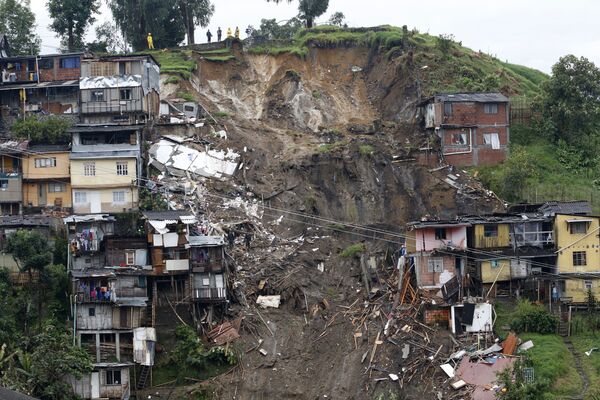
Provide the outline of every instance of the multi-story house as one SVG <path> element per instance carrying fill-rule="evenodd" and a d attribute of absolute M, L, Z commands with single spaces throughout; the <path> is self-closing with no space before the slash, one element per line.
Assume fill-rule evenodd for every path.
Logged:
<path fill-rule="evenodd" d="M 22 213 L 23 196 L 22 189 L 23 158 L 28 146 L 28 141 L 15 140 L 0 141 L 0 211 L 2 215 L 14 215 Z"/>
<path fill-rule="evenodd" d="M 69 267 L 72 285 L 72 303 L 75 337 L 78 344 L 89 351 L 94 360 L 94 370 L 80 379 L 69 379 L 76 394 L 85 399 L 105 398 L 116 399 L 129 398 L 132 387 L 130 370 L 136 363 L 142 365 L 139 385 L 143 386 L 154 361 L 154 346 L 156 335 L 153 326 L 152 311 L 149 307 L 148 286 L 147 277 L 151 271 L 146 243 L 143 237 L 123 237 L 115 234 L 115 219 L 107 215 L 97 214 L 85 216 L 74 215 L 63 220 L 68 225 L 69 248 Z"/>
<path fill-rule="evenodd" d="M 407 256 L 413 262 L 417 286 L 422 289 L 437 291 L 456 277 L 456 282 L 461 282 L 465 272 L 467 243 L 467 228 L 471 224 L 457 220 L 454 221 L 423 221 L 410 223 L 408 229 L 406 243 Z M 445 296 L 452 296 L 458 291 L 461 285 L 452 285 L 452 293 L 444 293 Z"/>
<path fill-rule="evenodd" d="M 552 281 L 546 290 L 551 291 L 554 284 L 557 289 L 558 295 L 563 299 L 567 299 L 576 303 L 583 303 L 587 301 L 588 290 L 592 291 L 596 298 L 600 298 L 600 217 L 588 215 L 570 214 L 556 214 L 554 222 L 554 233 L 556 240 L 556 246 L 557 258 L 556 262 L 558 275 Z"/>
<path fill-rule="evenodd" d="M 6 57 L 0 56 L 0 129 L 5 132 L 16 118 L 31 114 L 40 113 L 60 115 L 76 115 L 78 108 L 80 65 L 83 53 L 70 53 L 66 54 L 59 54 Z"/>
<path fill-rule="evenodd" d="M 123 212 L 138 209 L 138 175 L 141 170 L 141 157 L 140 152 L 141 128 L 133 126 L 117 126 L 89 127 L 77 126 L 72 129 L 72 145 L 70 157 L 70 164 L 73 212 L 77 214 Z"/>
<path fill-rule="evenodd" d="M 441 144 L 441 152 L 444 162 L 452 165 L 461 166 L 493 165 L 503 162 L 507 156 L 509 140 L 509 102 L 507 97 L 499 93 L 448 93 L 436 95 L 420 103 L 419 105 L 425 128 L 432 131 L 439 137 Z"/>
<path fill-rule="evenodd" d="M 27 153 L 24 157 L 23 164 L 23 202 L 26 207 L 33 209 L 53 208 L 58 209 L 71 208 L 70 166 L 69 161 L 70 150 L 68 145 L 37 145 L 35 146 L 29 146 Z"/>

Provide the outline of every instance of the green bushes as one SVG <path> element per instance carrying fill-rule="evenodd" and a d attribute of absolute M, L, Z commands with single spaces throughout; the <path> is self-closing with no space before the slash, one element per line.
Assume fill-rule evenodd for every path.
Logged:
<path fill-rule="evenodd" d="M 16 138 L 23 139 L 29 139 L 34 144 L 67 144 L 70 140 L 70 135 L 67 130 L 73 125 L 71 120 L 59 117 L 51 116 L 43 119 L 35 116 L 29 116 L 24 119 L 16 121 L 11 127 L 11 132 Z"/>
<path fill-rule="evenodd" d="M 558 321 L 556 317 L 549 313 L 542 307 L 533 304 L 527 300 L 523 300 L 518 303 L 516 314 L 511 322 L 511 328 L 517 332 L 528 332 L 544 334 L 548 334 L 555 333 Z"/>
<path fill-rule="evenodd" d="M 360 243 L 356 243 L 351 245 L 347 247 L 341 252 L 340 256 L 346 258 L 352 258 L 363 252 L 365 249 L 364 244 Z"/>

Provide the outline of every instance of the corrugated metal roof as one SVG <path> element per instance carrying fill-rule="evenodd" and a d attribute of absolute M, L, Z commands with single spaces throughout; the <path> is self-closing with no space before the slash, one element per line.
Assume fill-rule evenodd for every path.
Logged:
<path fill-rule="evenodd" d="M 40 153 L 63 152 L 68 152 L 69 150 L 69 145 L 65 144 L 66 145 L 37 145 L 29 146 L 28 151 L 31 153 Z"/>
<path fill-rule="evenodd" d="M 169 210 L 167 211 L 145 211 L 142 213 L 144 217 L 150 220 L 178 220 L 182 217 L 195 218 L 194 214 L 189 211 L 183 210 Z"/>
<path fill-rule="evenodd" d="M 52 217 L 41 215 L 32 215 L 30 216 L 4 216 L 0 217 L 0 226 L 3 227 L 33 226 L 40 227 L 50 227 L 52 223 Z"/>
<path fill-rule="evenodd" d="M 490 102 L 507 102 L 509 101 L 507 97 L 500 93 L 494 92 L 489 93 L 450 93 L 436 94 L 434 97 L 435 101 L 466 102 L 479 102 L 483 103 Z"/>
<path fill-rule="evenodd" d="M 539 211 L 545 214 L 574 214 L 589 215 L 593 212 L 591 206 L 588 201 L 575 201 L 567 202 L 549 201 L 542 205 L 539 209 Z"/>
<path fill-rule="evenodd" d="M 108 214 L 92 214 L 88 215 L 72 215 L 68 217 L 63 218 L 63 222 L 67 224 L 68 223 L 74 223 L 97 222 L 114 222 L 116 219 Z"/>
<path fill-rule="evenodd" d="M 38 83 L 16 83 L 6 82 L 0 87 L 0 91 L 16 90 L 23 89 L 39 89 L 59 87 L 79 87 L 78 81 L 74 80 L 70 80 L 68 81 L 53 81 Z"/>
<path fill-rule="evenodd" d="M 223 236 L 189 236 L 188 240 L 189 246 L 197 247 L 206 246 L 221 246 L 225 244 Z"/>

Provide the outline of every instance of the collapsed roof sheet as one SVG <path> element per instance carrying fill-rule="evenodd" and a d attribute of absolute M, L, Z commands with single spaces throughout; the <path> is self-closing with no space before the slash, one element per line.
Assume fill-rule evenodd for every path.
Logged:
<path fill-rule="evenodd" d="M 92 222 L 99 221 L 110 222 L 114 222 L 115 218 L 107 214 L 93 214 L 89 215 L 74 215 L 67 217 L 63 218 L 64 223 L 73 223 Z"/>
<path fill-rule="evenodd" d="M 224 245 L 224 238 L 221 236 L 189 236 L 188 240 L 189 246 L 220 246 Z"/>
<path fill-rule="evenodd" d="M 138 87 L 142 85 L 142 79 L 141 75 L 116 75 L 114 76 L 81 77 L 79 84 L 80 89 L 91 89 L 114 88 L 134 87 Z"/>
<path fill-rule="evenodd" d="M 209 178 L 214 178 L 222 180 L 232 175 L 237 168 L 239 155 L 229 148 L 227 151 L 215 150 L 199 151 L 190 147 L 172 142 L 164 139 L 152 146 L 149 152 L 152 159 L 159 164 L 167 169 L 170 173 L 175 175 L 182 174 L 186 171 Z"/>

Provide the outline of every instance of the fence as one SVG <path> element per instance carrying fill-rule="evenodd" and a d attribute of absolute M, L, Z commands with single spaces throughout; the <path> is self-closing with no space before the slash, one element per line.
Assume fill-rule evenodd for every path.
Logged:
<path fill-rule="evenodd" d="M 522 192 L 523 202 L 528 203 L 540 203 L 546 201 L 566 201 L 587 200 L 591 205 L 594 213 L 600 213 L 600 189 L 591 187 L 574 190 L 559 184 L 553 185 L 543 184 L 545 185 L 535 185 L 524 188 Z"/>
<path fill-rule="evenodd" d="M 534 117 L 538 117 L 538 113 L 535 112 L 532 107 L 532 100 L 524 96 L 516 96 L 510 98 L 510 124 L 522 124 L 526 125 L 530 123 Z"/>

